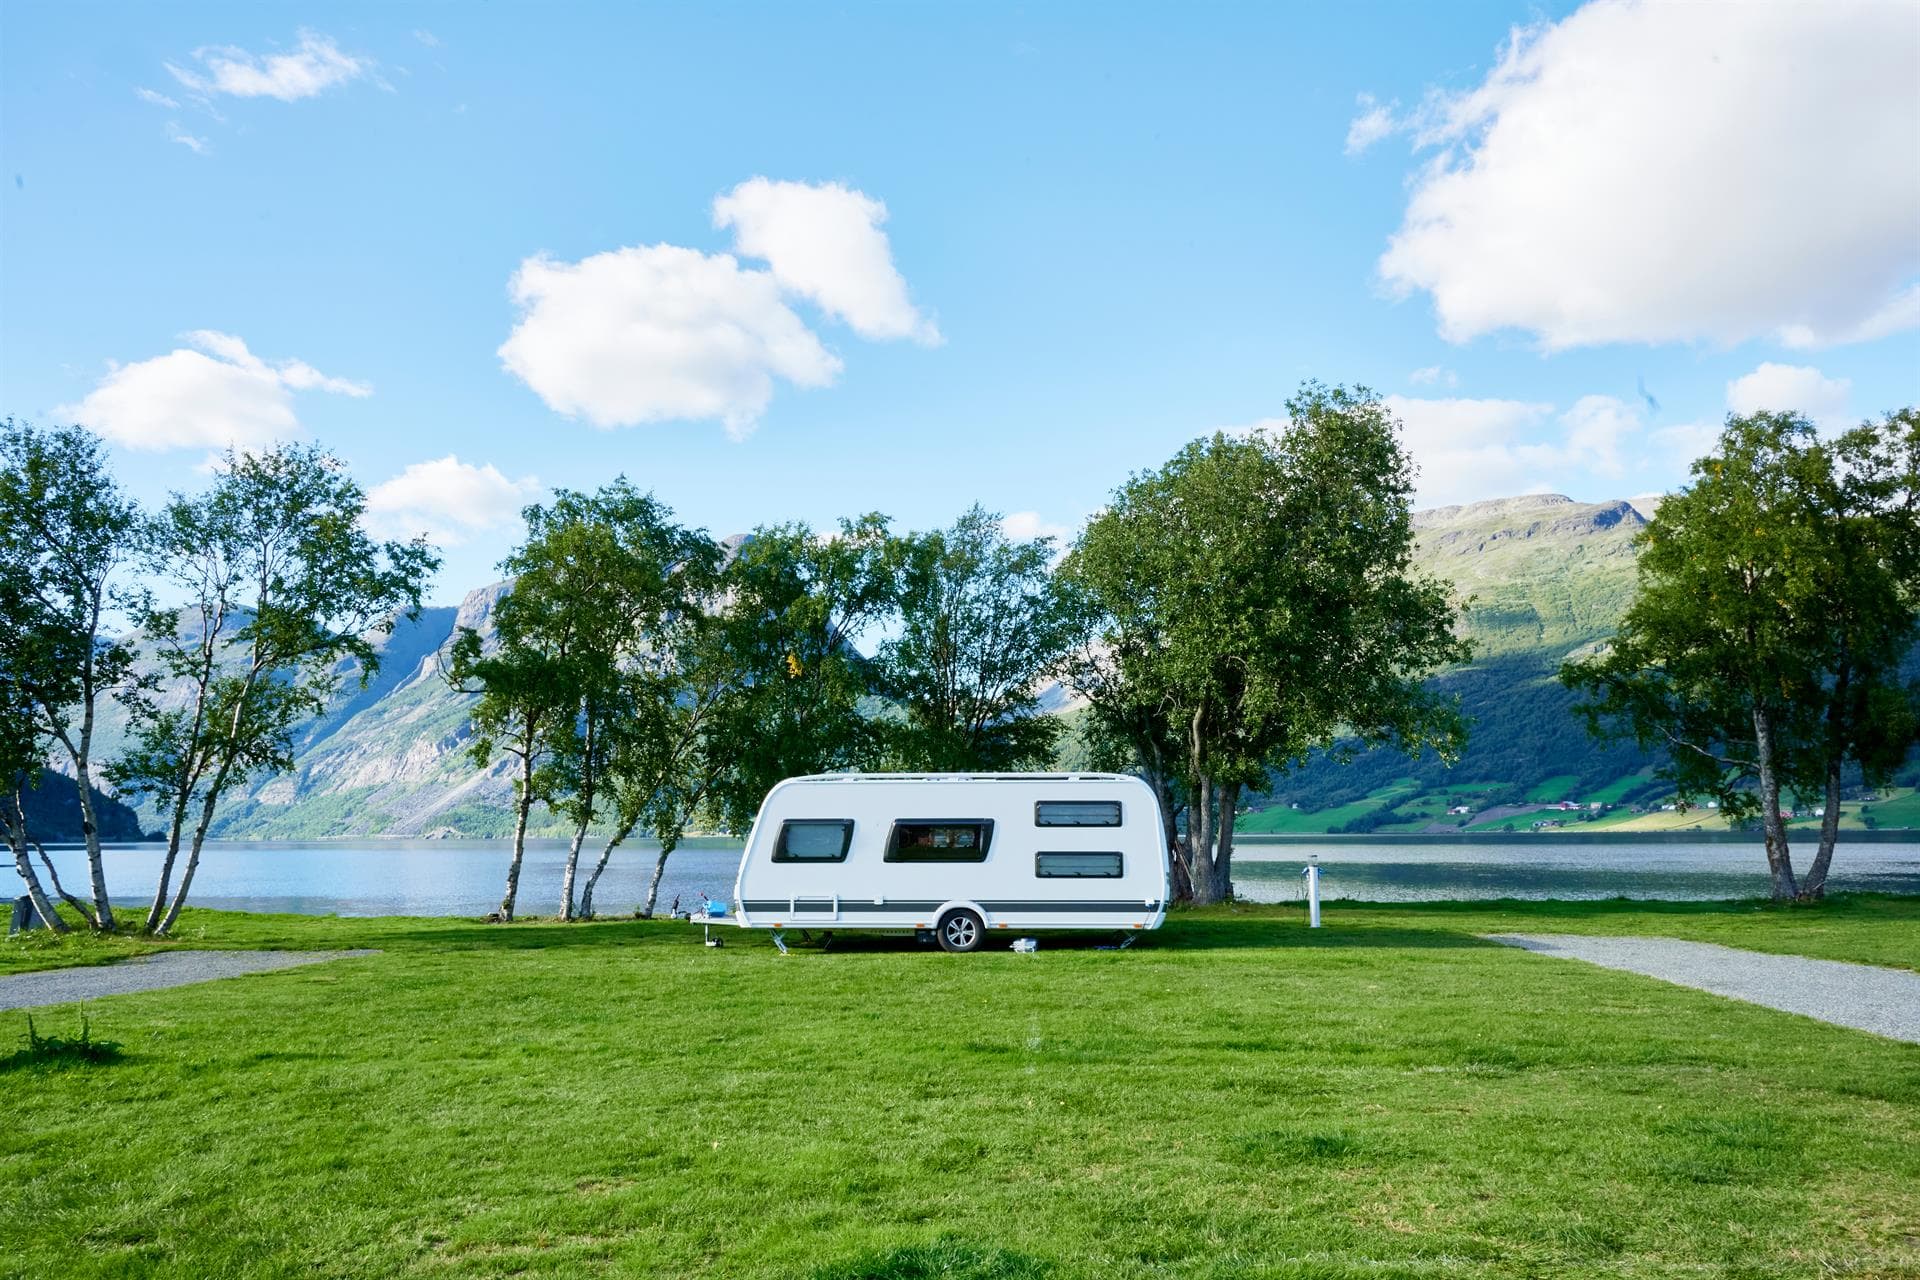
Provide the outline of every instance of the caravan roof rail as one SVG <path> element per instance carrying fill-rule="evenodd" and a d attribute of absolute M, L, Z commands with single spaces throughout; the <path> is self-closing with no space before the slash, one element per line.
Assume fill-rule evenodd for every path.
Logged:
<path fill-rule="evenodd" d="M 1089 771 L 1071 772 L 1016 772 L 994 773 L 972 772 L 868 772 L 849 771 L 845 772 L 805 775 L 791 780 L 806 782 L 828 782 L 857 780 L 874 782 L 1006 781 L 1130 781 L 1129 775 Z"/>

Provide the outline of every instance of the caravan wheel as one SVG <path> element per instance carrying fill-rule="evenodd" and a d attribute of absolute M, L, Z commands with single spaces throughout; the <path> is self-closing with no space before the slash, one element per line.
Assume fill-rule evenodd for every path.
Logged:
<path fill-rule="evenodd" d="M 979 948 L 985 935 L 984 924 L 980 917 L 970 910 L 958 909 L 949 913 L 941 919 L 938 929 L 939 942 L 943 949 L 949 952 L 960 953 L 972 952 Z"/>

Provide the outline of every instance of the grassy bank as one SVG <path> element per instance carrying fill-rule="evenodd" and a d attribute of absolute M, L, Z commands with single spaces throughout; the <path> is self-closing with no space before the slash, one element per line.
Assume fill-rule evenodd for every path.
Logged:
<path fill-rule="evenodd" d="M 1129 1276 L 1912 1275 L 1920 1265 L 1920 1049 L 1634 977 L 1485 944 L 1478 932 L 1512 930 L 1668 934 L 1778 951 L 1912 965 L 1920 951 L 1920 900 L 1855 896 L 1809 910 L 1737 904 L 1446 904 L 1338 909 L 1316 934 L 1288 907 L 1187 912 L 1138 949 L 945 956 L 890 943 L 779 956 L 760 938 L 709 952 L 685 926 L 613 922 L 584 926 L 189 914 L 185 942 L 194 946 L 379 947 L 375 957 L 95 1003 L 92 1032 L 121 1043 L 119 1062 L 0 1073 L 16 1105 L 0 1137 L 0 1274 L 377 1275 Z M 8 944 L 9 968 L 99 958 L 102 943 Z M 39 1012 L 41 1031 L 77 1029 L 77 1010 Z"/>

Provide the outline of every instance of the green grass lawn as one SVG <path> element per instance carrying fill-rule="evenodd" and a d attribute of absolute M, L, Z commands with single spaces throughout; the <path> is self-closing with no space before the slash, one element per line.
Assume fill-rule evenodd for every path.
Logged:
<path fill-rule="evenodd" d="M 954 957 L 888 941 L 780 956 L 758 935 L 710 952 L 685 925 L 322 919 L 190 912 L 187 946 L 380 947 L 379 956 L 96 1002 L 92 1034 L 121 1042 L 120 1062 L 0 1072 L 12 1103 L 0 1142 L 0 1273 L 26 1276 L 725 1275 L 812 1277 L 1912 1276 L 1920 1272 L 1920 1049 L 1628 975 L 1497 947 L 1475 936 L 1489 930 L 1660 933 L 1772 950 L 1912 965 L 1920 951 L 1920 900 L 1861 896 L 1796 910 L 1741 904 L 1458 904 L 1328 907 L 1328 929 L 1307 931 L 1295 907 L 1188 911 L 1129 952 L 1060 948 Z M 8 943 L 2 955 L 14 970 L 99 957 L 101 944 Z M 37 1012 L 41 1033 L 77 1031 L 77 1009 Z"/>

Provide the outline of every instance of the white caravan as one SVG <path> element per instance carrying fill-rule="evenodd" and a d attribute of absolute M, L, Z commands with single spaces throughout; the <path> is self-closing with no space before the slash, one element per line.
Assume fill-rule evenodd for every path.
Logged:
<path fill-rule="evenodd" d="M 733 893 L 737 923 L 746 928 L 932 931 L 946 951 L 975 951 L 992 931 L 1154 929 L 1164 920 L 1171 880 L 1158 798 L 1144 782 L 1123 775 L 1083 773 L 1033 774 L 829 774 L 787 779 L 770 790 L 749 834 Z"/>

